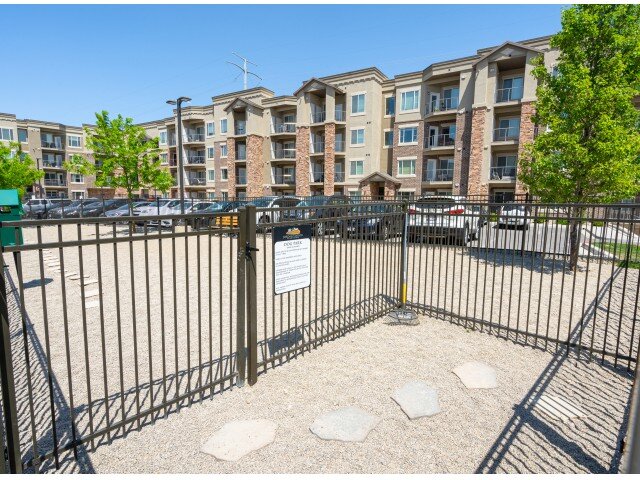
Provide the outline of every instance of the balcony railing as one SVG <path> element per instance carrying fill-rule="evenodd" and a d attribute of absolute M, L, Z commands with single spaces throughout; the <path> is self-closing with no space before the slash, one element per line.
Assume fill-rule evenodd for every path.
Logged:
<path fill-rule="evenodd" d="M 62 161 L 45 161 L 43 160 L 42 164 L 43 168 L 63 168 L 63 164 Z"/>
<path fill-rule="evenodd" d="M 506 88 L 498 89 L 496 93 L 496 103 L 512 101 L 518 100 L 522 99 L 523 95 L 523 87 L 514 87 L 510 88 Z"/>
<path fill-rule="evenodd" d="M 184 141 L 187 143 L 200 142 L 204 142 L 205 138 L 205 134 L 189 133 L 191 134 L 186 134 L 184 137 Z"/>
<path fill-rule="evenodd" d="M 44 181 L 44 185 L 47 186 L 66 186 L 66 179 L 59 179 L 45 178 Z"/>
<path fill-rule="evenodd" d="M 335 120 L 338 121 L 342 122 L 346 121 L 346 112 L 344 109 L 340 108 L 336 108 L 335 113 Z"/>
<path fill-rule="evenodd" d="M 206 160 L 204 155 L 191 155 L 186 157 L 185 162 L 186 164 L 193 165 L 204 165 Z"/>
<path fill-rule="evenodd" d="M 274 153 L 273 158 L 278 159 L 295 159 L 296 157 L 296 149 L 294 148 L 279 148 L 274 151 Z"/>
<path fill-rule="evenodd" d="M 423 181 L 431 182 L 446 181 L 453 181 L 453 168 L 446 168 L 444 169 L 427 170 L 423 171 Z"/>
<path fill-rule="evenodd" d="M 312 182 L 324 182 L 324 171 L 313 171 L 311 175 L 312 175 Z"/>
<path fill-rule="evenodd" d="M 507 127 L 509 128 L 498 128 L 494 129 L 494 141 L 505 141 L 518 140 L 519 136 L 519 128 Z"/>
<path fill-rule="evenodd" d="M 280 123 L 272 126 L 272 133 L 296 133 L 296 124 L 294 123 Z"/>
<path fill-rule="evenodd" d="M 176 144 L 176 137 L 174 136 L 172 136 L 168 138 L 168 145 L 171 146 L 175 146 Z"/>
<path fill-rule="evenodd" d="M 325 145 L 324 142 L 314 142 L 313 145 L 313 152 L 310 153 L 324 153 L 325 149 Z"/>
<path fill-rule="evenodd" d="M 245 135 L 246 133 L 246 121 L 239 121 L 235 123 L 234 127 L 235 135 Z"/>
<path fill-rule="evenodd" d="M 515 180 L 517 172 L 517 166 L 492 166 L 490 172 L 490 180 Z"/>
<path fill-rule="evenodd" d="M 335 141 L 335 152 L 345 152 L 345 142 L 343 141 Z"/>
<path fill-rule="evenodd" d="M 456 96 L 451 98 L 444 98 L 437 101 L 433 100 L 431 103 L 431 113 L 435 112 L 453 110 L 458 108 L 459 100 Z"/>
<path fill-rule="evenodd" d="M 41 147 L 43 148 L 56 149 L 63 149 L 62 142 L 50 142 L 42 140 L 41 143 Z"/>
<path fill-rule="evenodd" d="M 246 185 L 247 183 L 247 178 L 245 174 L 241 175 L 237 175 L 236 178 L 236 185 Z"/>
<path fill-rule="evenodd" d="M 326 114 L 325 110 L 320 112 L 312 113 L 311 116 L 311 123 L 321 123 L 325 122 L 326 118 Z"/>
<path fill-rule="evenodd" d="M 292 174 L 273 174 L 273 180 L 274 184 L 279 184 L 294 185 L 295 183 L 295 172 Z"/>
<path fill-rule="evenodd" d="M 334 181 L 337 182 L 344 182 L 345 180 L 345 172 L 343 171 L 335 171 L 334 174 Z"/>
<path fill-rule="evenodd" d="M 188 178 L 188 184 L 191 186 L 202 186 L 206 184 L 206 178 L 204 177 L 192 177 Z"/>
<path fill-rule="evenodd" d="M 448 134 L 442 134 L 438 135 L 432 135 L 428 137 L 427 148 L 437 147 L 441 147 L 454 146 L 455 144 L 455 138 Z"/>

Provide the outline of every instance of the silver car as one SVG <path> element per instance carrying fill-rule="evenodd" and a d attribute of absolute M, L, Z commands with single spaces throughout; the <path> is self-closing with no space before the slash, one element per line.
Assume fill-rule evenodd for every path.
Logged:
<path fill-rule="evenodd" d="M 464 197 L 454 196 L 438 196 L 434 195 L 420 198 L 409 208 L 408 235 L 411 240 L 438 238 L 446 239 L 461 245 L 465 245 L 476 238 L 481 227 L 481 220 L 477 212 L 473 211 L 470 206 L 466 205 Z"/>

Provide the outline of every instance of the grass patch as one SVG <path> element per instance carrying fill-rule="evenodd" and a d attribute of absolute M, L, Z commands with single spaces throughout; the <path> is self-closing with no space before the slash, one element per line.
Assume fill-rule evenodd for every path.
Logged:
<path fill-rule="evenodd" d="M 599 242 L 594 245 L 616 256 L 618 260 L 623 259 L 618 265 L 623 268 L 640 269 L 640 246 L 636 245 L 632 245 L 625 243 L 605 242 Z"/>
<path fill-rule="evenodd" d="M 568 225 L 569 223 L 570 222 L 566 219 L 557 219 L 556 222 L 557 224 L 562 225 Z"/>
<path fill-rule="evenodd" d="M 592 221 L 592 226 L 599 227 L 603 227 L 604 225 L 604 221 Z"/>
<path fill-rule="evenodd" d="M 540 216 L 535 218 L 535 223 L 541 224 L 542 223 L 546 223 L 548 219 L 546 216 Z"/>
<path fill-rule="evenodd" d="M 496 213 L 491 213 L 489 216 L 489 221 L 492 222 L 497 222 L 498 220 L 498 214 Z"/>

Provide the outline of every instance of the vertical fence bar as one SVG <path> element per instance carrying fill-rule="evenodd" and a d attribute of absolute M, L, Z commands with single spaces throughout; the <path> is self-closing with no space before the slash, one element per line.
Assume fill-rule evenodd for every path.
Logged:
<path fill-rule="evenodd" d="M 2 347 L 0 354 L 0 378 L 2 394 L 3 418 L 5 423 L 4 427 L 6 438 L 6 445 L 9 473 L 22 473 L 22 466 L 20 448 L 14 378 L 12 357 L 11 350 L 10 329 L 7 294 L 5 279 L 5 265 L 3 255 L 0 251 L 0 343 Z"/>
<path fill-rule="evenodd" d="M 245 296 L 246 294 L 245 273 L 247 230 L 247 212 L 245 206 L 238 209 L 238 222 L 239 231 L 237 245 L 237 277 L 236 281 L 237 295 L 236 307 L 237 311 L 236 346 L 238 376 L 237 385 L 241 387 L 244 385 L 246 378 L 246 355 L 245 332 Z"/>
<path fill-rule="evenodd" d="M 636 367 L 631 399 L 628 428 L 627 432 L 628 442 L 627 450 L 625 453 L 625 461 L 623 473 L 630 474 L 636 474 L 640 473 L 640 381 L 639 377 L 640 373 L 640 356 L 636 362 Z"/>
<path fill-rule="evenodd" d="M 257 380 L 257 366 L 258 360 L 257 356 L 258 352 L 257 345 L 257 280 L 256 263 L 257 255 L 252 254 L 256 250 L 256 206 L 252 204 L 248 204 L 246 211 L 246 244 L 248 254 L 246 257 L 248 265 L 245 269 L 246 275 L 246 292 L 247 296 L 246 309 L 246 318 L 248 361 L 248 381 L 249 385 L 254 385 Z"/>
<path fill-rule="evenodd" d="M 400 270 L 399 301 L 401 310 L 406 307 L 407 295 L 407 271 L 408 267 L 407 242 L 408 238 L 407 234 L 408 224 L 408 203 L 404 202 L 402 206 L 402 222 L 401 251 Z"/>

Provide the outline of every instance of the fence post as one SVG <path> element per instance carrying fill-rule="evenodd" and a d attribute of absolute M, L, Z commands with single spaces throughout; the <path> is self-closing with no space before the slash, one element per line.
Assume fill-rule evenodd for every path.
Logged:
<path fill-rule="evenodd" d="M 632 390 L 629 416 L 627 434 L 627 443 L 624 454 L 624 464 L 622 473 L 631 474 L 635 474 L 640 473 L 640 377 L 640 355 L 636 362 L 636 368 Z"/>
<path fill-rule="evenodd" d="M 236 308 L 237 312 L 236 333 L 236 344 L 237 364 L 238 378 L 236 384 L 241 387 L 244 385 L 246 378 L 246 351 L 245 334 L 246 322 L 245 318 L 246 306 L 246 287 L 245 282 L 246 276 L 245 272 L 246 258 L 246 238 L 247 234 L 246 221 L 247 213 L 245 207 L 238 208 L 238 226 L 239 230 L 237 246 L 237 293 Z M 230 223 L 233 224 L 233 219 Z"/>
<path fill-rule="evenodd" d="M 248 358 L 248 381 L 249 385 L 254 385 L 257 380 L 257 283 L 256 261 L 257 257 L 253 252 L 257 252 L 256 243 L 256 221 L 257 219 L 256 206 L 252 204 L 248 204 L 246 210 L 246 242 L 247 258 L 246 277 L 247 299 L 247 336 Z"/>
<path fill-rule="evenodd" d="M 4 466 L 5 449 L 8 462 L 9 473 L 22 473 L 22 467 L 18 429 L 17 410 L 11 348 L 7 294 L 5 278 L 5 266 L 3 254 L 0 250 L 0 343 L 1 347 L 0 358 L 0 379 L 3 409 L 2 416 L 3 425 L 6 437 L 6 445 L 1 452 L 3 456 L 2 462 Z"/>
<path fill-rule="evenodd" d="M 402 310 L 406 309 L 407 295 L 407 283 L 408 257 L 407 246 L 408 236 L 407 232 L 408 228 L 408 203 L 404 201 L 402 207 L 403 215 L 403 219 L 401 239 L 401 253 L 400 276 L 399 292 L 400 308 Z"/>

